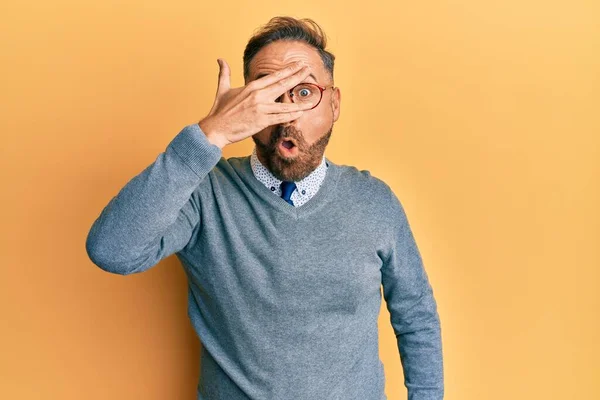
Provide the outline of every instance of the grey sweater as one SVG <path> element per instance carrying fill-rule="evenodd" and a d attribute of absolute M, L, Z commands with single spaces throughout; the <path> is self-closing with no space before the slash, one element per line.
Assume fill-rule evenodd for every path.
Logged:
<path fill-rule="evenodd" d="M 409 400 L 443 399 L 443 367 L 440 321 L 431 285 L 401 203 L 387 184 L 364 170 L 330 161 L 321 189 L 305 204 L 296 208 L 274 194 L 254 177 L 248 156 L 224 158 L 219 147 L 210 143 L 196 123 L 184 127 L 150 165 L 130 180 L 106 206 L 91 227 L 85 245 L 90 259 L 101 269 L 120 275 L 144 272 L 169 255 L 176 254 L 188 278 L 188 316 L 202 343 L 197 399 L 212 400 L 325 400 L 385 400 L 383 365 L 379 357 L 377 321 L 383 293 L 396 337 Z"/>

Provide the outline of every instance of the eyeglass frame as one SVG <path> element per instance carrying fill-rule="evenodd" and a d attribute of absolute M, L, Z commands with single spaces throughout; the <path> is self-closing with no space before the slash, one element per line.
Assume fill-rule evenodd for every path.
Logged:
<path fill-rule="evenodd" d="M 295 103 L 293 97 L 293 92 L 296 87 L 302 85 L 308 84 L 313 85 L 318 87 L 320 91 L 320 99 L 315 106 L 305 111 L 311 110 L 315 108 L 319 105 L 322 100 L 324 91 L 330 88 L 335 88 L 335 86 L 333 85 L 324 86 L 311 82 L 303 82 L 296 85 L 288 91 L 288 94 L 292 102 Z"/>

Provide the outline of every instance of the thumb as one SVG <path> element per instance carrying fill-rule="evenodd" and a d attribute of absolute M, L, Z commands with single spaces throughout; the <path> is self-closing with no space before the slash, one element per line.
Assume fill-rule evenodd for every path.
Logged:
<path fill-rule="evenodd" d="M 219 97 L 230 89 L 230 70 L 228 65 L 224 59 L 217 59 L 220 68 L 219 70 L 219 74 L 217 92 L 217 97 Z"/>

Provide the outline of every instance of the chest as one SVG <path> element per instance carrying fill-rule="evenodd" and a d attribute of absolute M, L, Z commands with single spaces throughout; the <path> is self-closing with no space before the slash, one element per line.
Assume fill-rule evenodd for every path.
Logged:
<path fill-rule="evenodd" d="M 366 300 L 380 294 L 382 257 L 385 252 L 378 224 L 369 218 L 367 212 L 338 208 L 315 214 L 307 218 L 297 219 L 282 213 L 255 214 L 250 204 L 243 210 L 220 212 L 205 220 L 193 246 L 188 249 L 186 257 L 193 266 L 193 275 L 196 284 L 209 294 L 237 296 L 241 293 L 264 310 L 275 310 L 296 315 L 316 311 L 324 313 L 354 313 Z"/>

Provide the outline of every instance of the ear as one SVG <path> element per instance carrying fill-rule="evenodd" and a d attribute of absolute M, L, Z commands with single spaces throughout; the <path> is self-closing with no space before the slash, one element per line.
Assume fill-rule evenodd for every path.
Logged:
<path fill-rule="evenodd" d="M 341 98 L 341 92 L 339 87 L 336 87 L 332 89 L 332 93 L 331 102 L 333 113 L 333 122 L 335 122 L 338 120 L 340 112 Z"/>

